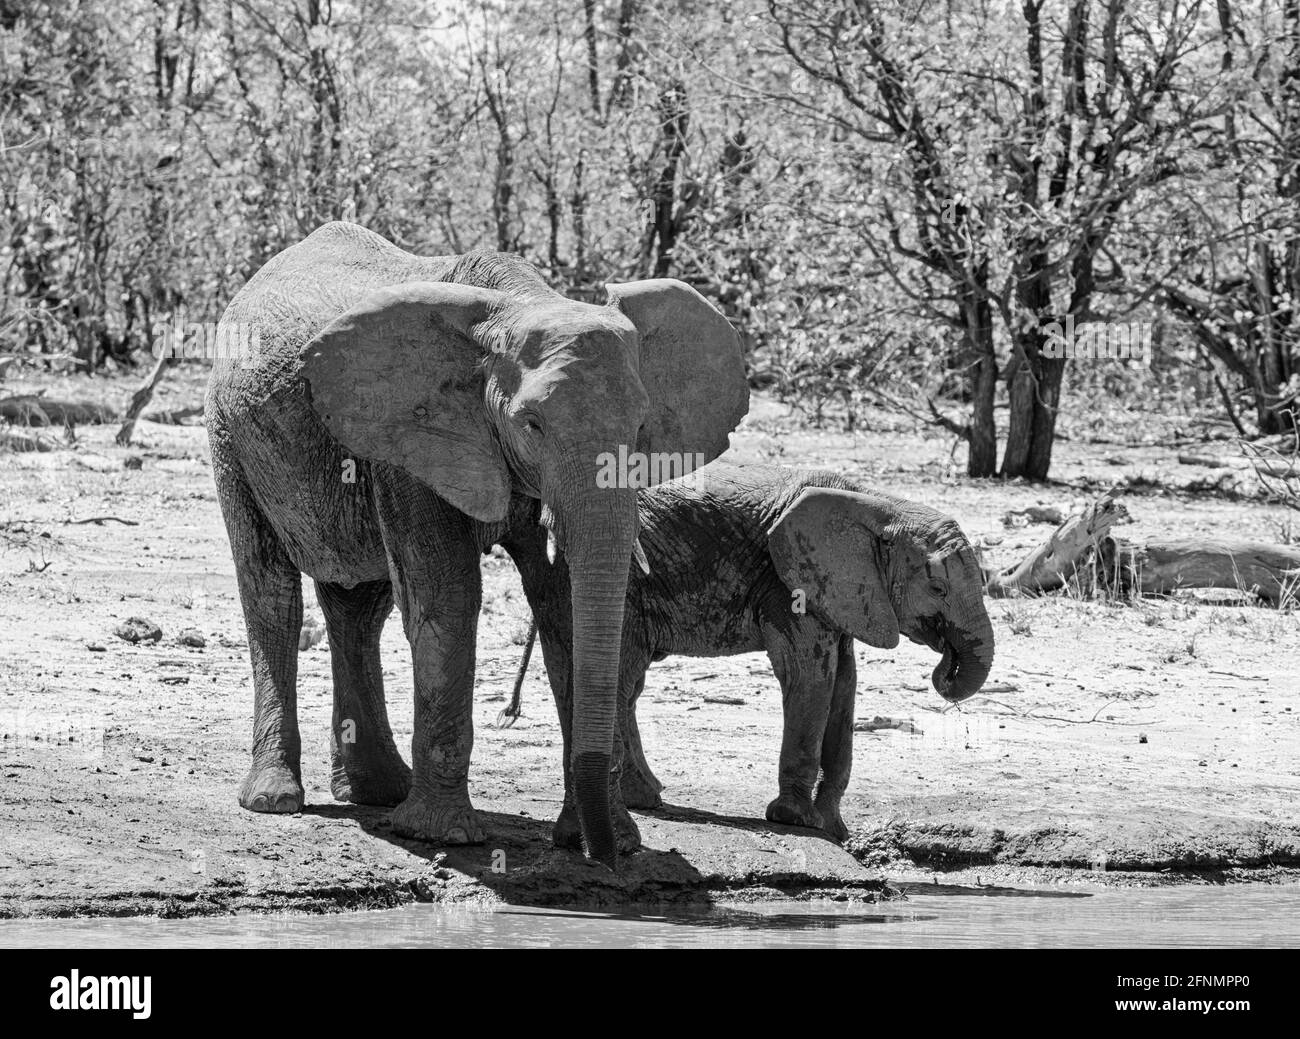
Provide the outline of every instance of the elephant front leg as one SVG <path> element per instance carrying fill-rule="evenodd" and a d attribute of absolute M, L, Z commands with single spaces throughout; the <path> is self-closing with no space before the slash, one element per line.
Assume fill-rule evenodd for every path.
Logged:
<path fill-rule="evenodd" d="M 577 850 L 583 849 L 582 831 L 576 805 L 572 775 L 572 710 L 573 702 L 571 645 L 558 633 L 550 631 L 539 622 L 539 631 L 547 673 L 551 684 L 562 732 L 563 752 L 564 802 L 553 829 L 553 842 L 556 847 Z M 615 742 L 610 778 L 610 805 L 619 852 L 628 855 L 642 847 L 640 831 L 627 809 L 620 782 L 623 755 L 619 741 Z"/>
<path fill-rule="evenodd" d="M 411 791 L 393 811 L 391 821 L 397 835 L 442 844 L 476 844 L 486 837 L 468 795 L 468 773 L 473 743 L 472 705 L 477 625 L 482 593 L 477 549 L 467 520 L 439 498 L 399 476 L 394 485 L 383 486 L 377 496 L 393 588 L 412 655 L 415 693 Z"/>
<path fill-rule="evenodd" d="M 823 829 L 841 843 L 848 838 L 849 832 L 841 816 L 840 803 L 849 781 L 852 763 L 853 735 L 856 689 L 856 667 L 852 636 L 841 637 L 829 712 L 821 752 L 821 776 L 813 803 L 823 820 Z"/>
<path fill-rule="evenodd" d="M 362 583 L 352 588 L 316 581 L 317 597 L 326 618 L 333 676 L 334 703 L 331 736 L 332 792 L 336 800 L 360 804 L 395 806 L 407 797 L 411 788 L 411 771 L 397 752 L 387 714 L 379 646 L 383 625 L 394 604 L 389 580 Z"/>
<path fill-rule="evenodd" d="M 833 691 L 838 638 L 828 633 L 808 630 L 814 622 L 795 622 L 795 630 L 769 642 L 768 652 L 782 688 L 784 723 L 778 775 L 778 797 L 767 806 L 766 817 L 769 821 L 820 829 L 824 826 L 823 816 L 812 800 L 821 761 L 822 747 Z"/>

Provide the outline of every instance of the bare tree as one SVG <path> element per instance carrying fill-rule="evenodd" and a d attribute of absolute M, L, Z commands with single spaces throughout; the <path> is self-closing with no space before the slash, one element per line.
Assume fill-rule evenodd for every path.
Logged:
<path fill-rule="evenodd" d="M 1000 474 L 1042 479 L 1049 473 L 1065 361 L 1042 350 L 1052 324 L 1092 320 L 1098 301 L 1098 267 L 1124 208 L 1139 191 L 1174 175 L 1182 138 L 1205 111 L 1187 96 L 1173 97 L 1184 65 L 1197 46 L 1195 12 L 1162 8 L 1139 23 L 1120 0 L 1072 0 L 1049 41 L 1042 19 L 1044 0 L 1023 0 L 1018 21 L 973 11 L 953 15 L 947 30 L 952 59 L 935 60 L 935 19 L 920 21 L 916 7 L 862 0 L 794 5 L 768 0 L 783 48 L 801 72 L 821 85 L 837 105 L 830 121 L 856 145 L 846 151 L 848 161 L 894 149 L 879 220 L 863 221 L 864 242 L 902 291 L 913 293 L 919 313 L 958 331 L 972 417 L 966 425 L 935 417 L 970 441 L 968 472 L 979 477 L 994 474 L 996 433 L 993 423 L 997 338 L 1004 337 L 1011 354 L 1001 374 L 1009 387 L 1010 420 Z M 986 57 L 961 45 L 974 31 L 987 37 Z M 920 271 L 924 293 L 908 287 Z"/>

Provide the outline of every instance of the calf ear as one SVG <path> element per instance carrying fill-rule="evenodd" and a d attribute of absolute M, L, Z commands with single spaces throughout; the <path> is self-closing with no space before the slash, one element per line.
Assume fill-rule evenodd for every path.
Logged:
<path fill-rule="evenodd" d="M 863 495 L 835 489 L 807 488 L 783 513 L 768 532 L 768 550 L 781 580 L 792 590 L 802 590 L 813 610 L 835 627 L 876 648 L 893 649 L 898 645 L 900 630 L 890 597 L 884 558 L 889 532 L 863 509 Z"/>
<path fill-rule="evenodd" d="M 484 400 L 483 348 L 478 339 L 478 327 L 502 305 L 502 293 L 449 283 L 411 282 L 376 290 L 323 329 L 302 349 L 302 374 L 310 388 L 311 405 L 337 440 L 356 455 L 401 467 L 460 510 L 481 521 L 496 521 L 507 515 L 511 480 L 488 418 Z"/>

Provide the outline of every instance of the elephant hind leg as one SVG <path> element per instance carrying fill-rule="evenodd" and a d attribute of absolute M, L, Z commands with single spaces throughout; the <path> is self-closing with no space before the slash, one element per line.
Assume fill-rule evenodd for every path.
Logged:
<path fill-rule="evenodd" d="M 325 616 L 331 656 L 334 695 L 331 735 L 332 791 L 334 799 L 359 804 L 394 806 L 406 798 L 410 791 L 411 772 L 397 751 L 387 715 L 379 647 L 383 624 L 393 608 L 392 584 L 386 580 L 361 583 L 352 588 L 328 582 L 316 582 L 317 597 Z"/>
<path fill-rule="evenodd" d="M 814 803 L 823 820 L 823 828 L 837 840 L 844 841 L 850 835 L 840 813 L 840 802 L 848 784 L 852 765 L 853 735 L 856 689 L 856 668 L 853 636 L 841 635 L 833 689 L 821 752 L 821 775 Z"/>
<path fill-rule="evenodd" d="M 213 468 L 232 551 L 239 595 L 245 619 L 254 688 L 254 713 L 251 768 L 240 787 L 239 802 L 247 810 L 274 813 L 295 813 L 305 805 L 301 776 L 301 743 L 296 712 L 296 686 L 298 645 L 302 622 L 301 576 L 276 533 L 261 512 L 238 468 L 213 450 Z"/>

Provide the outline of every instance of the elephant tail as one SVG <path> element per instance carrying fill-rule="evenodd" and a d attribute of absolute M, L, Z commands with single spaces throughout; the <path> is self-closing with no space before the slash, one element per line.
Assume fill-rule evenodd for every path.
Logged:
<path fill-rule="evenodd" d="M 525 641 L 522 659 L 516 675 L 512 697 L 509 705 L 500 712 L 496 720 L 496 728 L 509 728 L 522 714 L 522 690 L 537 635 L 537 626 L 535 618 L 530 621 L 528 633 Z"/>

